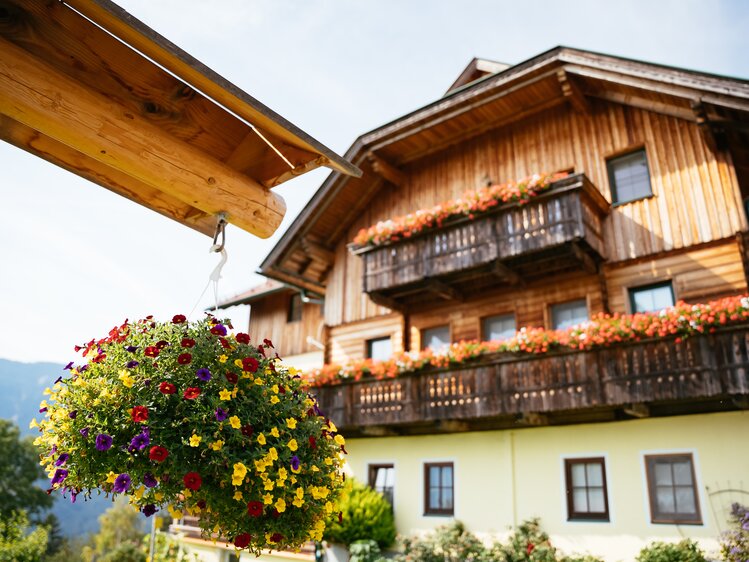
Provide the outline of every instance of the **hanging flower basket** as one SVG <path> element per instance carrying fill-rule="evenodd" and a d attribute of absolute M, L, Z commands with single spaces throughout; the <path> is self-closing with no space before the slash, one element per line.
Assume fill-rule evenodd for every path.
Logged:
<path fill-rule="evenodd" d="M 176 519 L 185 514 L 197 516 L 205 536 L 226 536 L 236 547 L 250 550 L 298 548 L 307 540 L 320 540 L 342 484 L 344 441 L 332 422 L 323 417 L 296 373 L 280 366 L 270 341 L 254 346 L 246 333 L 228 334 L 227 324 L 211 317 L 191 324 L 180 314 L 168 323 L 158 323 L 149 318 L 113 329 L 107 338 L 75 349 L 83 352 L 84 365 L 69 364 L 70 377 L 58 379 L 39 409 L 47 415 L 38 425 L 42 434 L 37 440 L 45 451 L 42 461 L 50 475 L 52 490 L 87 497 L 96 489 L 112 495 L 125 494 L 147 517 L 164 508 Z"/>

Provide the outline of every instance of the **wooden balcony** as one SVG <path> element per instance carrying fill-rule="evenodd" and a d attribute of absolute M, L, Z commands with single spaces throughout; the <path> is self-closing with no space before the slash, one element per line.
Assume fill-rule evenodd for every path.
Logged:
<path fill-rule="evenodd" d="M 605 257 L 602 226 L 611 206 L 583 174 L 576 174 L 554 183 L 550 189 L 525 204 L 514 203 L 502 205 L 491 212 L 474 219 L 464 218 L 449 222 L 440 228 L 384 246 L 352 250 L 364 259 L 364 291 L 377 303 L 399 310 L 415 307 L 424 302 L 433 303 L 435 295 L 441 298 L 462 300 L 464 295 L 489 286 L 516 284 L 539 277 L 571 270 L 585 269 L 594 272 Z"/>
<path fill-rule="evenodd" d="M 677 343 L 675 337 L 624 344 L 589 351 L 552 353 L 536 356 L 495 356 L 455 369 L 431 369 L 389 380 L 366 380 L 315 389 L 320 407 L 347 435 L 382 435 L 518 427 L 524 425 L 576 423 L 684 413 L 749 408 L 749 324 L 706 335 L 698 335 Z"/>

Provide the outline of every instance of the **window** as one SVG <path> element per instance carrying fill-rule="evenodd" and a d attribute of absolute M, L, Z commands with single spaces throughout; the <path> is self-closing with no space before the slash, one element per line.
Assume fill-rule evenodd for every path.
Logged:
<path fill-rule="evenodd" d="M 564 329 L 579 324 L 588 320 L 587 304 L 585 299 L 573 301 L 552 305 L 551 309 L 552 323 L 552 329 Z"/>
<path fill-rule="evenodd" d="M 487 341 L 500 340 L 510 338 L 515 335 L 516 329 L 515 318 L 513 314 L 493 316 L 482 319 L 482 340 Z"/>
<path fill-rule="evenodd" d="M 300 321 L 302 317 L 302 302 L 300 293 L 294 293 L 290 298 L 288 311 L 287 316 L 287 321 L 288 323 Z"/>
<path fill-rule="evenodd" d="M 645 457 L 651 515 L 652 523 L 687 523 L 698 524 L 702 523 L 694 472 L 692 454 L 673 454 L 671 455 L 650 455 Z"/>
<path fill-rule="evenodd" d="M 367 341 L 367 358 L 379 361 L 383 361 L 389 359 L 392 354 L 392 350 L 391 337 L 387 337 L 372 339 Z"/>
<path fill-rule="evenodd" d="M 672 282 L 667 282 L 632 288 L 629 289 L 630 306 L 633 313 L 658 311 L 674 305 L 675 303 Z"/>
<path fill-rule="evenodd" d="M 568 520 L 592 520 L 609 521 L 609 517 L 605 471 L 605 463 L 604 458 L 571 459 L 565 459 L 565 471 L 568 512 Z"/>
<path fill-rule="evenodd" d="M 644 148 L 634 152 L 607 160 L 608 174 L 613 204 L 619 204 L 637 200 L 652 195 L 646 154 Z"/>
<path fill-rule="evenodd" d="M 443 325 L 422 330 L 421 335 L 421 349 L 430 349 L 435 352 L 441 352 L 446 351 L 450 344 L 450 330 L 449 325 Z"/>
<path fill-rule="evenodd" d="M 447 462 L 445 463 L 425 463 L 425 506 L 424 511 L 425 515 L 453 515 L 454 511 L 453 492 L 453 462 Z"/>
<path fill-rule="evenodd" d="M 392 507 L 394 496 L 394 483 L 395 473 L 393 464 L 373 464 L 369 466 L 369 486 L 384 496 Z"/>

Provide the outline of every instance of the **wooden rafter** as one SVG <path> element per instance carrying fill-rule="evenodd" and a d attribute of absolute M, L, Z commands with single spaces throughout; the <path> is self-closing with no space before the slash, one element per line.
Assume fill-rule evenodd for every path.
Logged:
<path fill-rule="evenodd" d="M 560 68 L 557 72 L 557 76 L 563 95 L 570 103 L 575 111 L 581 114 L 590 112 L 590 106 L 584 94 L 578 86 L 574 79 L 567 74 L 563 68 Z"/>
<path fill-rule="evenodd" d="M 435 279 L 431 279 L 425 283 L 425 289 L 446 300 L 463 301 L 464 297 L 461 292 L 441 281 Z"/>
<path fill-rule="evenodd" d="M 373 171 L 384 179 L 397 186 L 400 187 L 404 185 L 406 181 L 406 174 L 398 168 L 379 156 L 372 152 L 368 152 L 367 157 L 372 167 Z"/>

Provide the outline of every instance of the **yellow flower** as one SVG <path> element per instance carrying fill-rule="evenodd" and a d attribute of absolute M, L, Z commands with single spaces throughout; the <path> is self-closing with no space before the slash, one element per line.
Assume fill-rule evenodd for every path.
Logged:
<path fill-rule="evenodd" d="M 305 501 L 304 499 L 296 497 L 292 502 L 293 505 L 299 508 L 301 508 Z"/>
<path fill-rule="evenodd" d="M 286 503 L 284 499 L 280 498 L 276 501 L 275 506 L 276 510 L 280 513 L 283 513 L 286 509 Z"/>
<path fill-rule="evenodd" d="M 330 433 L 331 432 L 337 432 L 337 428 L 334 423 L 330 420 L 328 420 L 328 425 Z"/>
<path fill-rule="evenodd" d="M 125 387 L 131 388 L 134 383 L 134 379 L 130 375 L 128 371 L 123 369 L 119 371 L 119 378 L 122 382 Z"/>
<path fill-rule="evenodd" d="M 273 395 L 270 399 L 270 403 L 272 404 L 276 404 L 280 402 L 280 400 L 277 395 Z"/>
<path fill-rule="evenodd" d="M 345 443 L 345 439 L 341 434 L 337 434 L 334 439 L 335 443 L 336 443 L 341 446 L 343 446 Z"/>
<path fill-rule="evenodd" d="M 140 500 L 142 498 L 145 491 L 145 487 L 141 485 L 134 491 L 133 495 L 136 499 Z"/>
<path fill-rule="evenodd" d="M 164 496 L 163 492 L 158 492 L 154 494 L 154 498 L 159 502 L 163 500 Z"/>
<path fill-rule="evenodd" d="M 298 448 L 298 444 L 296 440 L 295 439 L 291 439 L 287 444 L 288 448 L 292 451 L 296 451 Z"/>
<path fill-rule="evenodd" d="M 236 359 L 234 362 L 234 365 L 240 368 L 244 367 L 243 366 L 242 361 L 240 359 Z"/>
<path fill-rule="evenodd" d="M 114 472 L 110 471 L 107 476 L 106 480 L 104 481 L 107 483 L 113 484 L 115 481 L 118 475 Z"/>
<path fill-rule="evenodd" d="M 277 427 L 273 427 L 270 432 L 270 433 L 273 437 L 278 438 L 280 435 L 278 430 Z"/>
<path fill-rule="evenodd" d="M 39 425 L 36 419 L 37 418 L 33 418 L 30 423 L 29 425 L 29 429 L 36 428 L 34 427 L 39 427 Z"/>
<path fill-rule="evenodd" d="M 295 429 L 297 425 L 297 420 L 294 418 L 287 418 L 286 423 L 288 428 L 289 427 L 291 429 Z"/>
<path fill-rule="evenodd" d="M 288 472 L 285 467 L 281 467 L 278 471 L 278 475 L 279 479 L 284 480 L 288 478 Z"/>
<path fill-rule="evenodd" d="M 183 516 L 182 512 L 171 505 L 168 505 L 168 510 L 173 519 L 181 519 Z"/>
<path fill-rule="evenodd" d="M 311 465 L 310 470 L 313 472 L 319 472 L 320 469 L 315 465 L 313 465 L 315 464 Z"/>
<path fill-rule="evenodd" d="M 228 389 L 224 389 L 219 392 L 220 399 L 223 401 L 227 401 L 231 400 L 231 393 Z"/>
<path fill-rule="evenodd" d="M 296 477 L 292 475 L 290 479 L 291 484 L 296 484 L 297 480 L 297 478 Z"/>
<path fill-rule="evenodd" d="M 220 355 L 218 359 L 219 362 L 223 364 L 224 362 L 225 364 L 228 359 L 229 358 L 225 355 Z"/>
<path fill-rule="evenodd" d="M 275 485 L 273 481 L 271 480 L 266 480 L 264 483 L 264 490 L 268 491 L 272 491 L 274 489 Z"/>
<path fill-rule="evenodd" d="M 185 498 L 189 498 L 192 496 L 192 492 L 188 489 L 184 489 L 182 493 Z"/>
<path fill-rule="evenodd" d="M 263 496 L 263 501 L 264 505 L 271 505 L 273 502 L 274 498 L 272 494 L 268 493 Z"/>
<path fill-rule="evenodd" d="M 263 433 L 259 433 L 257 437 L 257 442 L 261 445 L 265 445 L 266 443 L 266 439 Z"/>
<path fill-rule="evenodd" d="M 263 385 L 264 383 L 263 379 L 262 379 L 258 377 L 256 379 L 255 377 L 254 383 L 257 385 Z"/>
<path fill-rule="evenodd" d="M 272 461 L 274 461 L 278 460 L 278 455 L 277 451 L 275 447 L 271 447 L 269 450 L 268 454 L 268 458 Z"/>
<path fill-rule="evenodd" d="M 324 459 L 324 463 L 329 466 L 331 466 L 333 463 L 333 459 L 329 457 L 327 457 Z"/>
<path fill-rule="evenodd" d="M 210 448 L 214 450 L 214 451 L 218 451 L 222 449 L 224 442 L 221 440 L 217 440 L 210 445 Z"/>
<path fill-rule="evenodd" d="M 272 392 L 276 394 L 280 393 L 279 392 L 279 388 L 277 384 L 274 384 L 271 388 Z"/>
<path fill-rule="evenodd" d="M 265 472 L 266 468 L 266 464 L 264 461 L 260 460 L 255 460 L 254 463 L 255 463 L 256 471 L 262 475 Z"/>
<path fill-rule="evenodd" d="M 243 493 L 240 491 L 236 491 L 234 494 L 233 499 L 237 501 L 242 501 L 243 499 Z"/>
<path fill-rule="evenodd" d="M 302 487 L 298 487 L 295 493 L 297 498 L 303 498 L 304 496 L 304 491 Z"/>
<path fill-rule="evenodd" d="M 333 505 L 329 500 L 325 505 L 325 509 L 327 514 L 332 514 L 333 510 Z"/>
<path fill-rule="evenodd" d="M 229 420 L 231 427 L 235 429 L 240 429 L 241 425 L 241 422 L 238 416 L 230 416 Z"/>
<path fill-rule="evenodd" d="M 202 437 L 198 435 L 194 434 L 190 437 L 189 441 L 189 445 L 192 447 L 198 447 L 202 440 Z"/>

